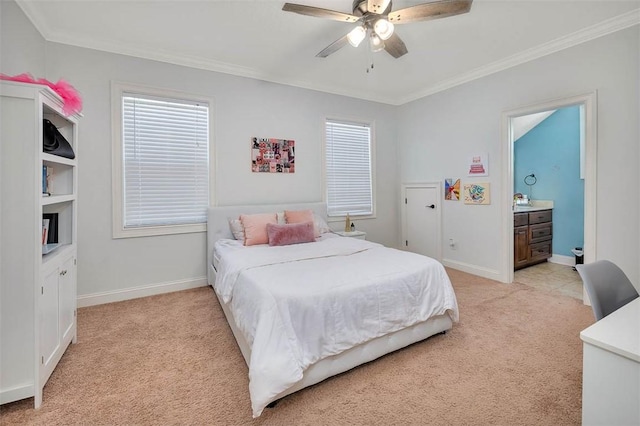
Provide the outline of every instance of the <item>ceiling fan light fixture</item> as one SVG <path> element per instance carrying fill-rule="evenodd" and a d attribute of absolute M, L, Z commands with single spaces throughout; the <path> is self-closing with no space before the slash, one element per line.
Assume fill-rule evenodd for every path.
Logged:
<path fill-rule="evenodd" d="M 349 43 L 354 47 L 358 47 L 361 42 L 363 41 L 366 35 L 366 31 L 364 27 L 362 26 L 358 26 L 348 33 L 347 38 Z"/>
<path fill-rule="evenodd" d="M 385 40 L 389 39 L 392 35 L 394 31 L 394 24 L 389 21 L 385 19 L 378 19 L 374 25 L 374 30 L 376 34 L 381 38 L 379 39 Z"/>
<path fill-rule="evenodd" d="M 443 18 L 468 13 L 474 0 L 422 0 L 428 2 L 411 6 L 398 10 L 392 10 L 392 0 L 353 0 L 352 14 L 323 8 L 291 3 L 284 3 L 282 11 L 343 22 L 354 23 L 358 26 L 319 52 L 316 57 L 325 58 L 348 44 L 357 47 L 365 38 L 369 39 L 370 50 L 374 52 L 384 50 L 396 59 L 408 53 L 405 43 L 394 31 L 394 25 Z"/>
<path fill-rule="evenodd" d="M 385 48 L 385 44 L 383 40 L 373 31 L 372 31 L 369 38 L 370 44 L 370 48 L 373 53 L 378 52 L 384 49 Z"/>

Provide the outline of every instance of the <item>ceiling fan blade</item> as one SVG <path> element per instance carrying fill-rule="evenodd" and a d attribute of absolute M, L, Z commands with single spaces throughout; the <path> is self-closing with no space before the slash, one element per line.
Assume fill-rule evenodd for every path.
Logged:
<path fill-rule="evenodd" d="M 328 46 L 316 55 L 316 57 L 324 58 L 335 52 L 343 47 L 347 44 L 348 44 L 348 40 L 347 35 L 345 35 Z"/>
<path fill-rule="evenodd" d="M 309 6 L 290 3 L 285 3 L 282 9 L 284 11 L 292 12 L 304 15 L 335 20 L 337 21 L 348 22 L 352 23 L 357 22 L 360 18 L 353 15 L 331 10 Z"/>
<path fill-rule="evenodd" d="M 391 0 L 368 0 L 367 5 L 367 11 L 373 13 L 377 14 L 381 14 L 385 13 L 391 2 Z"/>
<path fill-rule="evenodd" d="M 469 12 L 473 0 L 441 0 L 428 3 L 422 4 L 395 11 L 388 14 L 388 20 L 396 24 L 402 24 L 420 21 L 443 18 Z"/>
<path fill-rule="evenodd" d="M 405 44 L 399 36 L 395 32 L 389 39 L 385 41 L 385 50 L 396 59 L 409 52 L 408 51 Z"/>

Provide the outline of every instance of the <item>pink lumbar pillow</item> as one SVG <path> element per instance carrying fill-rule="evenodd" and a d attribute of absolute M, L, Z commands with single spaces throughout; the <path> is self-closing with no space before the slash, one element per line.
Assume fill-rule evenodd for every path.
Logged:
<path fill-rule="evenodd" d="M 271 223 L 267 224 L 268 242 L 270 246 L 278 246 L 302 243 L 313 242 L 315 241 L 314 230 L 314 226 L 313 222 L 308 222 L 304 223 L 300 223 L 280 225 Z"/>
<path fill-rule="evenodd" d="M 243 245 L 248 246 L 260 244 L 267 244 L 269 240 L 267 232 L 267 224 L 277 224 L 277 218 L 276 213 L 267 213 L 263 214 L 240 215 L 240 220 L 244 228 L 244 232 L 245 236 Z"/>
<path fill-rule="evenodd" d="M 293 211 L 285 210 L 285 220 L 287 224 L 305 223 L 310 222 L 314 223 L 314 218 L 313 211 L 309 209 L 310 210 L 303 210 Z M 314 236 L 319 238 L 320 234 L 314 224 Z"/>

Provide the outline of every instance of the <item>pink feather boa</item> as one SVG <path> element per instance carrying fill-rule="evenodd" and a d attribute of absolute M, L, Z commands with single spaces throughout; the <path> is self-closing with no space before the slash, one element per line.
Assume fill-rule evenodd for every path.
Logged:
<path fill-rule="evenodd" d="M 63 112 L 67 115 L 78 113 L 82 110 L 82 100 L 78 91 L 66 81 L 61 79 L 56 84 L 42 78 L 36 80 L 29 72 L 15 76 L 9 76 L 4 74 L 0 74 L 0 80 L 5 80 L 36 84 L 46 85 L 56 92 L 63 99 Z"/>

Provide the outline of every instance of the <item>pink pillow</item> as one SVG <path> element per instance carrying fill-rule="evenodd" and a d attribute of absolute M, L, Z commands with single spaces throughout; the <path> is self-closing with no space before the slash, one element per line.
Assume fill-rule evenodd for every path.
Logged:
<path fill-rule="evenodd" d="M 280 225 L 271 223 L 267 224 L 268 242 L 270 246 L 278 246 L 302 243 L 313 242 L 315 241 L 314 232 L 314 226 L 313 222 L 308 222 L 302 223 Z"/>
<path fill-rule="evenodd" d="M 267 232 L 267 224 L 271 223 L 276 224 L 277 222 L 277 217 L 275 213 L 268 213 L 264 214 L 240 215 L 240 220 L 244 228 L 245 237 L 243 245 L 248 246 L 260 244 L 267 244 L 269 240 Z"/>
<path fill-rule="evenodd" d="M 314 222 L 314 218 L 313 211 L 309 209 L 310 210 L 303 210 L 293 211 L 285 210 L 285 220 L 287 224 Z M 314 226 L 314 237 L 319 237 L 320 235 L 319 230 Z"/>

